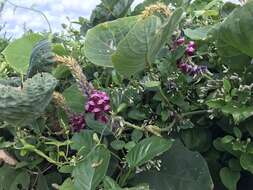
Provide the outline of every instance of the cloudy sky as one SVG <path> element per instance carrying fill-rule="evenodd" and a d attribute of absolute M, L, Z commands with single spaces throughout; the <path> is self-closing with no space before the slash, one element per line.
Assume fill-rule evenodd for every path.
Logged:
<path fill-rule="evenodd" d="M 33 7 L 41 11 L 46 15 L 50 22 L 52 26 L 54 31 L 58 31 L 61 30 L 61 24 L 67 22 L 66 17 L 67 15 L 71 19 L 77 19 L 80 15 L 88 19 L 91 13 L 95 6 L 100 3 L 100 0 L 9 0 L 16 4 L 28 7 Z M 9 36 L 17 36 L 21 35 L 23 30 L 25 26 L 34 30 L 35 31 L 41 31 L 47 29 L 47 25 L 44 19 L 38 14 L 28 10 L 20 9 L 15 9 L 8 2 L 4 9 L 0 18 L 0 25 L 6 22 L 5 32 L 6 30 Z M 134 5 L 136 5 L 143 0 L 135 0 Z"/>
<path fill-rule="evenodd" d="M 13 3 L 27 7 L 33 7 L 41 11 L 46 15 L 50 22 L 53 28 L 54 33 L 61 30 L 61 23 L 67 23 L 66 16 L 68 16 L 71 20 L 76 19 L 80 16 L 87 18 L 89 18 L 91 12 L 95 7 L 96 5 L 100 3 L 100 0 L 9 0 Z M 5 31 L 6 31 L 8 36 L 12 36 L 17 37 L 21 35 L 24 30 L 24 27 L 33 29 L 35 31 L 42 31 L 48 28 L 46 23 L 44 19 L 38 14 L 28 10 L 20 9 L 16 9 L 8 3 L 7 3 L 0 17 L 0 25 L 6 23 Z M 134 6 L 144 0 L 135 0 L 133 7 Z M 239 1 L 237 0 L 229 0 L 232 1 Z M 0 32 L 0 35 L 3 35 L 3 33 Z"/>

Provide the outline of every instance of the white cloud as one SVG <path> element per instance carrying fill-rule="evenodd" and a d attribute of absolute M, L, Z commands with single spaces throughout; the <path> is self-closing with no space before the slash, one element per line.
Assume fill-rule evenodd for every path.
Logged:
<path fill-rule="evenodd" d="M 91 12 L 95 7 L 96 5 L 100 3 L 100 0 L 11 0 L 13 3 L 27 7 L 33 7 L 42 11 L 46 15 L 52 26 L 54 31 L 60 31 L 62 23 L 66 22 L 67 15 L 70 19 L 75 19 L 81 16 L 89 18 Z M 35 31 L 42 31 L 48 28 L 47 24 L 41 15 L 38 14 L 31 11 L 17 8 L 14 13 L 13 6 L 7 4 L 2 14 L 0 21 L 0 25 L 6 22 L 6 27 L 5 29 L 9 35 L 18 37 L 23 33 L 24 29 L 24 24 L 27 28 L 31 28 Z M 134 0 L 133 7 L 139 3 L 144 0 Z"/>
<path fill-rule="evenodd" d="M 45 14 L 52 25 L 54 31 L 58 31 L 61 30 L 61 24 L 65 22 L 68 15 L 71 19 L 75 19 L 81 16 L 88 18 L 91 12 L 100 1 L 101 0 L 11 0 L 13 3 L 27 7 L 33 7 L 41 11 Z M 45 21 L 42 16 L 38 14 L 31 11 L 17 8 L 14 13 L 14 7 L 9 4 L 7 4 L 1 16 L 0 21 L 0 25 L 6 22 L 6 27 L 5 29 L 9 35 L 18 36 L 22 34 L 24 27 L 24 23 L 28 29 L 30 28 L 36 31 L 42 31 L 47 29 L 47 25 Z"/>

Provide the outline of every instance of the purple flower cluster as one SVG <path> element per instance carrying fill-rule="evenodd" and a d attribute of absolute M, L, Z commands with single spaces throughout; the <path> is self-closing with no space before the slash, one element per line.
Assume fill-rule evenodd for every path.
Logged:
<path fill-rule="evenodd" d="M 189 41 L 189 42 L 186 47 L 186 50 L 185 51 L 188 56 L 190 56 L 194 55 L 195 52 L 197 47 L 194 41 Z M 179 46 L 183 46 L 185 43 L 185 38 L 183 37 L 181 37 L 177 39 L 174 44 L 175 47 Z"/>
<path fill-rule="evenodd" d="M 185 41 L 185 38 L 183 37 L 181 37 L 176 40 L 176 45 L 179 46 L 180 46 L 184 45 Z"/>
<path fill-rule="evenodd" d="M 200 73 L 204 73 L 208 71 L 207 67 L 202 65 L 203 66 L 199 66 L 195 65 L 194 66 L 186 63 L 179 63 L 178 66 L 179 69 L 184 73 L 188 74 L 192 76 L 202 74 Z"/>
<path fill-rule="evenodd" d="M 79 132 L 83 129 L 84 129 L 86 124 L 85 121 L 84 114 L 74 114 L 70 117 L 69 122 L 69 123 L 73 132 Z"/>
<path fill-rule="evenodd" d="M 195 42 L 194 41 L 190 41 L 187 45 L 186 52 L 188 56 L 190 56 L 194 55 L 195 52 L 197 47 L 196 46 Z"/>
<path fill-rule="evenodd" d="M 188 63 L 187 58 L 184 62 L 183 59 L 183 58 L 179 60 L 178 59 L 177 67 L 184 73 L 189 75 L 194 76 L 207 72 L 208 72 L 208 70 L 206 66 L 202 66 L 192 65 Z M 195 42 L 193 41 L 189 41 L 187 44 L 186 43 L 184 37 L 180 37 L 175 41 L 174 46 L 176 47 L 185 45 L 186 44 L 186 46 L 185 52 L 187 56 L 193 56 L 196 51 L 197 47 Z"/>
<path fill-rule="evenodd" d="M 100 121 L 104 123 L 106 123 L 108 122 L 108 118 L 107 115 L 110 111 L 110 99 L 106 92 L 105 92 L 94 90 L 90 95 L 87 103 L 85 106 L 85 108 L 86 112 L 93 113 L 94 113 L 95 117 L 95 119 Z"/>

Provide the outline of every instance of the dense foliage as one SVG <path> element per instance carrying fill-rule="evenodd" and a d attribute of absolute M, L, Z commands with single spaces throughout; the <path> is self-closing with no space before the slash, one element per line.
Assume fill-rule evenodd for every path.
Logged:
<path fill-rule="evenodd" d="M 63 24 L 65 32 L 61 34 L 27 32 L 21 38 L 14 40 L 0 39 L 0 144 L 0 159 L 3 163 L 0 169 L 0 190 L 26 190 L 30 189 L 43 190 L 55 189 L 64 190 L 93 190 L 97 189 L 112 190 L 146 190 L 150 189 L 161 190 L 249 190 L 253 188 L 253 144 L 252 140 L 253 130 L 251 123 L 253 113 L 252 92 L 253 68 L 252 64 L 253 50 L 253 1 L 238 5 L 231 3 L 224 3 L 220 0 L 196 0 L 192 2 L 185 0 L 146 0 L 131 11 L 130 7 L 134 0 L 103 0 L 93 12 L 90 21 L 80 17 L 78 21 L 71 21 L 69 25 Z M 72 24 L 80 26 L 77 30 Z"/>

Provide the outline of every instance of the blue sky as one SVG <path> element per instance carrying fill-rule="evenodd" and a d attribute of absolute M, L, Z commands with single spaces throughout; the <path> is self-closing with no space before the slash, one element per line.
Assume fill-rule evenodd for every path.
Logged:
<path fill-rule="evenodd" d="M 67 23 L 66 17 L 68 16 L 71 19 L 77 19 L 80 15 L 88 19 L 91 13 L 95 6 L 100 3 L 100 0 L 9 0 L 16 4 L 28 7 L 33 7 L 42 11 L 46 15 L 50 22 L 55 32 L 61 30 L 61 23 Z M 4 9 L 0 18 L 0 25 L 6 22 L 5 32 L 6 30 L 9 36 L 13 36 L 17 37 L 21 35 L 24 30 L 24 27 L 33 29 L 35 31 L 42 31 L 48 28 L 46 22 L 41 16 L 34 12 L 22 9 L 18 9 L 14 10 L 12 5 L 7 4 Z M 134 5 L 138 4 L 140 2 L 144 0 L 135 0 Z"/>
<path fill-rule="evenodd" d="M 31 7 L 31 6 L 45 13 L 51 24 L 54 32 L 61 31 L 61 23 L 67 23 L 66 16 L 68 16 L 71 20 L 76 19 L 80 16 L 87 18 L 89 18 L 91 12 L 95 7 L 96 5 L 100 3 L 100 0 L 9 0 L 12 2 L 22 6 Z M 33 29 L 35 31 L 42 31 L 48 28 L 46 22 L 41 16 L 34 12 L 22 9 L 16 9 L 14 12 L 13 6 L 7 5 L 4 10 L 0 16 L 0 25 L 6 23 L 5 31 L 7 32 L 8 36 L 12 36 L 17 37 L 21 35 L 24 30 L 24 27 Z M 144 0 L 135 0 L 133 7 L 134 6 Z M 229 0 L 232 1 L 239 1 L 237 0 Z"/>

